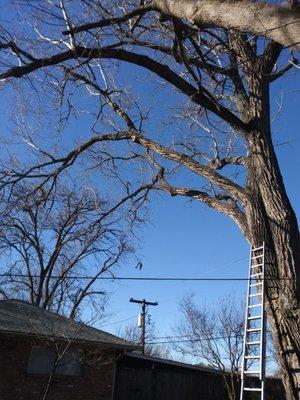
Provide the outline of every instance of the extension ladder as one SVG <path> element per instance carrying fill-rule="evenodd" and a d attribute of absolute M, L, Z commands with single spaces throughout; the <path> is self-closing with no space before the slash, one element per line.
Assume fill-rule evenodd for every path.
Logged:
<path fill-rule="evenodd" d="M 251 248 L 249 266 L 247 297 L 243 349 L 243 354 L 241 376 L 241 389 L 240 400 L 247 400 L 247 394 L 251 393 L 255 395 L 255 399 L 260 400 L 264 400 L 265 361 L 266 349 L 266 327 L 265 304 L 265 243 L 261 247 Z"/>

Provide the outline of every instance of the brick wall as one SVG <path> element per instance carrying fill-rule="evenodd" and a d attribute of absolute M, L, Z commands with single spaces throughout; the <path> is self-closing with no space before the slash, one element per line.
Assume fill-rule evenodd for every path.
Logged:
<path fill-rule="evenodd" d="M 59 376 L 54 377 L 50 386 L 49 394 L 46 400 L 111 400 L 114 382 L 115 366 L 115 360 L 118 354 L 114 352 L 84 348 L 83 349 L 85 361 L 82 376 L 77 377 Z M 42 345 L 42 341 L 33 341 L 17 339 L 11 340 L 4 338 L 0 338 L 0 400 L 42 400 L 43 398 L 49 377 L 38 375 L 31 375 L 27 373 L 27 367 L 32 345 Z"/>

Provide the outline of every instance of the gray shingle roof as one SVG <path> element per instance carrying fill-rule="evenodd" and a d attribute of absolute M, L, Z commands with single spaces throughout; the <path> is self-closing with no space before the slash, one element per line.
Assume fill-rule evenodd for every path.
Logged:
<path fill-rule="evenodd" d="M 131 350 L 138 349 L 139 347 L 114 335 L 92 327 L 88 325 L 78 322 L 22 301 L 16 300 L 0 300 L 0 333 L 8 333 L 19 334 L 28 336 L 43 337 L 50 339 L 61 339 L 70 340 L 78 342 L 87 342 L 93 344 L 103 344 L 112 347 Z"/>

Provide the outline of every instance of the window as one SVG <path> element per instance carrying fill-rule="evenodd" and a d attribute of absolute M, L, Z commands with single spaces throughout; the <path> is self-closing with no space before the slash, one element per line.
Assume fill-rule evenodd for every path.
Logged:
<path fill-rule="evenodd" d="M 82 371 L 82 352 L 78 349 L 70 349 L 64 352 L 64 354 L 59 359 L 55 369 L 55 362 L 57 359 L 57 354 L 53 348 L 49 347 L 33 346 L 31 352 L 28 364 L 27 371 L 28 373 L 33 374 L 49 375 L 53 371 L 55 375 L 76 376 L 80 376 Z"/>

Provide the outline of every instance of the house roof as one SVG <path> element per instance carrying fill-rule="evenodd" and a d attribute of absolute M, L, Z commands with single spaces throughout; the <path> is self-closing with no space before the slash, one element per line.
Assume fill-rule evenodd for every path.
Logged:
<path fill-rule="evenodd" d="M 149 356 L 136 353 L 127 353 L 121 358 L 125 359 L 138 360 L 151 363 L 160 364 L 168 366 L 189 369 L 197 371 L 202 371 L 219 374 L 222 372 L 212 367 L 206 366 L 189 364 L 172 360 Z"/>
<path fill-rule="evenodd" d="M 51 339 L 70 340 L 77 342 L 86 342 L 90 344 L 100 344 L 116 348 L 132 350 L 139 349 L 139 346 L 106 332 L 49 311 L 19 300 L 0 300 L 0 333 L 18 334 L 32 337 L 32 336 Z"/>

